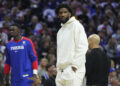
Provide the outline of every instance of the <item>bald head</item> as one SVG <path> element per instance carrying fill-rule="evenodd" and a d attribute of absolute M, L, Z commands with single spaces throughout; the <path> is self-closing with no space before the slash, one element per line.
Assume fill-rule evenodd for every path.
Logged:
<path fill-rule="evenodd" d="M 91 48 L 98 47 L 100 42 L 100 38 L 99 35 L 95 34 L 93 34 L 89 36 L 88 39 L 89 47 Z"/>

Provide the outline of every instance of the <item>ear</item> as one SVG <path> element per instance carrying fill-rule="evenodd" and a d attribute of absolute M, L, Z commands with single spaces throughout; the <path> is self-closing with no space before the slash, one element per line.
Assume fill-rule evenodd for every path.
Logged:
<path fill-rule="evenodd" d="M 70 18 L 72 16 L 70 12 L 69 15 Z"/>
<path fill-rule="evenodd" d="M 57 17 L 58 18 L 60 18 L 59 14 Z"/>
<path fill-rule="evenodd" d="M 21 30 L 20 29 L 18 30 L 19 34 L 21 34 Z"/>
<path fill-rule="evenodd" d="M 57 18 L 60 18 L 60 15 L 58 13 Z"/>

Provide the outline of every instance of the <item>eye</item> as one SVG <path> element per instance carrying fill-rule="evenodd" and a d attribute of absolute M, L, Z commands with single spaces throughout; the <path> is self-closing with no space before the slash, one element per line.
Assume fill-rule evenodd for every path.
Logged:
<path fill-rule="evenodd" d="M 67 11 L 64 11 L 64 13 L 67 13 Z"/>

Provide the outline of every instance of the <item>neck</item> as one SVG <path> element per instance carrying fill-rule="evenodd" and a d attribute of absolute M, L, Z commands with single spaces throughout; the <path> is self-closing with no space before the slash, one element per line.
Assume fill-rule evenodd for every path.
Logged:
<path fill-rule="evenodd" d="M 18 41 L 22 39 L 22 36 L 20 35 L 13 38 L 15 39 L 13 40 Z"/>
<path fill-rule="evenodd" d="M 44 68 L 46 67 L 41 65 L 41 68 L 46 69 Z"/>
<path fill-rule="evenodd" d="M 70 18 L 71 17 L 67 17 L 64 21 L 61 21 L 64 25 Z"/>
<path fill-rule="evenodd" d="M 99 48 L 99 45 L 93 45 L 92 49 L 97 48 Z"/>

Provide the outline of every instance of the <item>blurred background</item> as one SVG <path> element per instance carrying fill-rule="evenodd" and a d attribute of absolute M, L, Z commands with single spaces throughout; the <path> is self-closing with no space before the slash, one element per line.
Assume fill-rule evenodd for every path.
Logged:
<path fill-rule="evenodd" d="M 3 81 L 3 75 L 4 63 L 6 58 L 5 53 L 5 44 L 9 41 L 11 37 L 9 33 L 8 29 L 10 25 L 16 23 L 20 24 L 22 33 L 22 35 L 31 39 L 34 43 L 37 52 L 39 63 L 39 75 L 42 79 L 42 84 L 38 84 L 41 86 L 43 85 L 45 80 L 47 79 L 45 73 L 48 73 L 49 76 L 56 75 L 55 71 L 56 55 L 56 34 L 60 27 L 60 23 L 57 17 L 56 18 L 55 10 L 56 6 L 62 3 L 68 4 L 72 9 L 75 16 L 83 25 L 85 29 L 87 36 L 88 36 L 94 33 L 98 34 L 101 38 L 100 46 L 102 50 L 106 52 L 108 56 L 111 60 L 111 68 L 109 78 L 109 86 L 120 86 L 120 0 L 0 0 L 0 83 L 4 82 Z"/>

